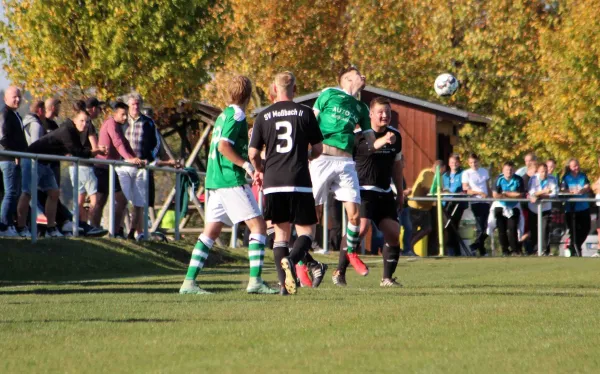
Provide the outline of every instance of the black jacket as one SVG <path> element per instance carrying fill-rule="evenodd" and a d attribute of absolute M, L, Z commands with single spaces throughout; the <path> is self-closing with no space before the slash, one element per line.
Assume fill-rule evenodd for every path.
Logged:
<path fill-rule="evenodd" d="M 27 148 L 27 142 L 21 120 L 19 120 L 18 114 L 14 111 L 5 106 L 0 113 L 0 150 L 3 150 L 19 152 L 25 152 Z M 14 161 L 15 157 L 0 156 L 0 161 Z"/>
<path fill-rule="evenodd" d="M 66 156 L 65 155 L 69 154 L 75 157 L 90 158 L 92 154 L 91 149 L 87 148 L 82 145 L 82 133 L 79 132 L 71 120 L 66 120 L 59 128 L 43 136 L 37 141 L 33 143 L 27 148 L 27 152 L 33 153 Z M 48 164 L 50 161 L 39 161 Z"/>

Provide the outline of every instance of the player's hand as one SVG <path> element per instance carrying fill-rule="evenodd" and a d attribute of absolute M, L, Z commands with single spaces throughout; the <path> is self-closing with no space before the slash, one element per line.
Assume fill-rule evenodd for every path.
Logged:
<path fill-rule="evenodd" d="M 260 172 L 256 171 L 253 174 L 252 179 L 253 177 L 253 185 L 257 185 L 258 187 L 262 189 L 263 183 L 264 174 Z"/>
<path fill-rule="evenodd" d="M 385 136 L 384 137 L 386 141 L 387 144 L 394 144 L 396 140 L 396 137 L 394 133 L 392 132 L 387 132 Z"/>

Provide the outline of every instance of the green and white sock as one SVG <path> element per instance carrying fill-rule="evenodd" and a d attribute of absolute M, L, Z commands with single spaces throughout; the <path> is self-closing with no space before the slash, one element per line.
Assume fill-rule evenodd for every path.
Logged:
<path fill-rule="evenodd" d="M 354 251 L 358 246 L 360 242 L 359 232 L 360 228 L 359 226 L 356 226 L 348 222 L 347 227 L 346 237 L 347 241 L 347 251 L 349 254 L 354 252 Z"/>
<path fill-rule="evenodd" d="M 264 250 L 266 239 L 265 235 L 257 234 L 251 234 L 249 238 L 249 251 L 248 253 L 250 265 L 250 279 L 255 278 L 259 279 L 261 276 L 264 259 Z"/>
<path fill-rule="evenodd" d="M 203 267 L 205 262 L 214 243 L 214 241 L 208 237 L 201 233 L 194 248 L 186 276 L 185 280 L 195 280 L 199 272 Z"/>

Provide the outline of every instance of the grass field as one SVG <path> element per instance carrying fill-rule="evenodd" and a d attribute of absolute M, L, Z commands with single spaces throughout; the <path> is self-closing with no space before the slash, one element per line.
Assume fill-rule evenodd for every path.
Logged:
<path fill-rule="evenodd" d="M 373 272 L 365 279 L 349 273 L 347 289 L 334 288 L 329 276 L 319 289 L 300 289 L 297 297 L 249 296 L 243 291 L 248 272 L 243 250 L 219 251 L 200 279 L 203 286 L 216 294 L 208 296 L 177 295 L 190 252 L 185 244 L 132 244 L 102 240 L 72 240 L 42 241 L 32 249 L 27 242 L 0 240 L 0 373 L 51 372 L 68 373 L 79 372 L 251 373 L 266 372 L 515 373 L 599 372 L 600 366 L 600 288 L 600 262 L 593 259 L 538 258 L 422 259 L 413 262 L 401 261 L 397 273 L 406 287 L 402 289 L 379 289 L 381 268 L 378 258 L 367 258 Z M 264 278 L 273 284 L 276 278 L 270 256 Z M 332 265 L 335 260 L 333 256 L 321 258 Z"/>

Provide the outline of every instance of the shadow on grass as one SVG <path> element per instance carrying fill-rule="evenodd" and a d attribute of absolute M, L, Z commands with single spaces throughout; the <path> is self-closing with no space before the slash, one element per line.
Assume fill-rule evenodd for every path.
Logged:
<path fill-rule="evenodd" d="M 121 287 L 119 288 L 100 288 L 96 289 L 78 288 L 48 289 L 39 289 L 20 290 L 0 291 L 0 295 L 62 295 L 85 294 L 178 294 L 179 287 L 175 288 L 133 288 Z M 219 288 L 211 288 L 205 287 L 204 289 L 212 293 L 225 293 L 237 291 L 235 289 Z M 240 284 L 240 282 L 233 282 L 236 284 Z"/>

